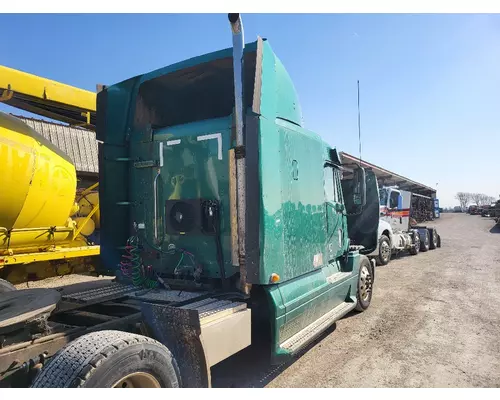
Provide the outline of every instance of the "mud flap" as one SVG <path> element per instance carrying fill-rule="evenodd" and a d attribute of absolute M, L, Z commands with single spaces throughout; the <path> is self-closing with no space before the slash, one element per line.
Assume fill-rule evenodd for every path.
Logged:
<path fill-rule="evenodd" d="M 142 303 L 141 308 L 144 327 L 148 335 L 164 344 L 171 352 L 178 364 L 181 376 L 181 387 L 190 388 L 207 388 L 211 386 L 211 382 L 210 369 L 207 363 L 203 345 L 200 338 L 201 330 L 199 325 L 190 323 L 189 318 L 184 310 L 177 308 L 158 304 Z"/>
<path fill-rule="evenodd" d="M 432 243 L 435 235 L 437 236 L 437 241 L 436 248 L 440 248 L 441 246 L 441 240 L 440 236 L 437 232 L 436 228 L 427 228 L 429 233 L 430 242 Z"/>
<path fill-rule="evenodd" d="M 171 351 L 179 366 L 182 387 L 197 388 L 206 388 L 211 386 L 210 367 L 227 358 L 251 344 L 251 311 L 247 307 L 246 303 L 229 301 L 212 298 L 207 298 L 179 307 L 161 304 L 142 303 L 141 310 L 143 317 L 143 326 L 148 334 L 163 344 Z"/>

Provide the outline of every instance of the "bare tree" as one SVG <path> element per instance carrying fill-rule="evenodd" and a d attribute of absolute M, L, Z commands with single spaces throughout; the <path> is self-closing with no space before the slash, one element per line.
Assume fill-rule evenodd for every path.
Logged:
<path fill-rule="evenodd" d="M 464 211 L 469 203 L 471 198 L 471 194 L 466 192 L 458 192 L 455 197 L 459 202 L 462 209 Z"/>
<path fill-rule="evenodd" d="M 471 193 L 470 196 L 471 200 L 477 205 L 479 206 L 481 205 L 482 195 L 481 193 Z"/>

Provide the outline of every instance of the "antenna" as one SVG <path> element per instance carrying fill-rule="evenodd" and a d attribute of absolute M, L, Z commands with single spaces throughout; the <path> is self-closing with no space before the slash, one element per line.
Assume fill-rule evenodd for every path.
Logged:
<path fill-rule="evenodd" d="M 361 146 L 361 134 L 360 115 L 360 84 L 358 79 L 357 84 L 357 97 L 358 117 L 358 131 L 359 151 L 359 159 L 361 162 L 362 157 Z"/>

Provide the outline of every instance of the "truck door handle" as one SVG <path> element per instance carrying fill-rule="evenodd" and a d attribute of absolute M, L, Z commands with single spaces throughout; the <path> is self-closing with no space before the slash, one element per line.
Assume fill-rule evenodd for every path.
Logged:
<path fill-rule="evenodd" d="M 161 173 L 161 166 L 162 168 L 164 163 L 163 154 L 163 142 L 159 142 L 158 146 L 159 152 L 159 168 L 157 169 L 157 173 L 154 179 L 153 184 L 153 188 L 154 210 L 154 234 L 155 244 L 159 243 L 158 242 L 158 223 L 157 221 L 158 215 L 157 196 L 158 198 L 157 189 L 157 181 Z"/>
<path fill-rule="evenodd" d="M 154 216 L 154 221 L 153 219 L 154 225 L 154 234 L 155 244 L 157 244 L 158 240 L 158 227 L 157 216 L 158 212 L 157 207 L 157 181 L 160 175 L 160 170 L 159 168 L 153 182 L 153 186 Z"/>

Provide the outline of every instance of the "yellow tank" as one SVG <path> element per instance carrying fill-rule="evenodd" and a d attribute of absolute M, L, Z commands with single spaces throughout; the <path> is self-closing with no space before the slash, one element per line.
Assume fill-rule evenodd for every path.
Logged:
<path fill-rule="evenodd" d="M 69 157 L 35 131 L 18 119 L 0 111 L 0 161 L 2 169 L 0 176 L 0 255 L 41 249 L 46 246 L 61 245 L 73 239 L 74 227 L 69 216 L 75 211 L 76 175 L 75 167 Z"/>
<path fill-rule="evenodd" d="M 84 217 L 77 217 L 73 220 L 76 222 L 77 228 L 81 228 L 81 234 L 85 236 L 90 236 L 95 230 L 95 224 L 92 218 L 88 219 L 88 220 Z"/>
<path fill-rule="evenodd" d="M 78 204 L 79 203 L 75 202 L 72 207 L 70 211 L 70 216 L 74 216 L 75 214 L 79 212 L 80 209 Z"/>
<path fill-rule="evenodd" d="M 90 192 L 82 197 L 77 204 L 79 208 L 79 215 L 83 216 L 87 216 L 92 210 L 99 202 L 98 192 Z M 100 229 L 100 211 L 99 209 L 92 215 L 92 219 L 95 224 L 95 228 Z"/>

